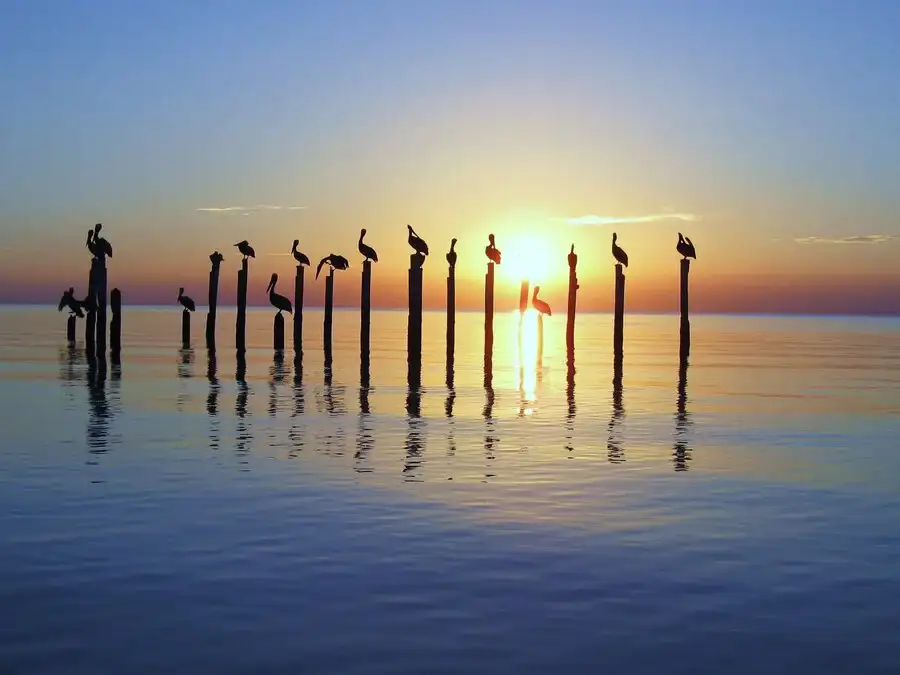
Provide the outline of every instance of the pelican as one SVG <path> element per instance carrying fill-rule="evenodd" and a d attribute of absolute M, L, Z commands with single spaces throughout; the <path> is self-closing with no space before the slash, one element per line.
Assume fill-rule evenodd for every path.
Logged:
<path fill-rule="evenodd" d="M 408 239 L 408 243 L 418 254 L 426 256 L 429 254 L 428 244 L 414 231 L 410 224 L 407 225 L 409 234 Z"/>
<path fill-rule="evenodd" d="M 677 252 L 682 255 L 684 259 L 692 258 L 696 259 L 696 252 L 690 239 L 685 237 L 679 231 L 678 236 L 678 242 L 676 246 Z"/>
<path fill-rule="evenodd" d="M 496 248 L 495 243 L 495 238 L 494 234 L 489 234 L 489 245 L 485 249 L 486 256 L 493 262 L 500 265 L 501 259 L 501 254 L 500 250 Z"/>
<path fill-rule="evenodd" d="M 209 256 L 211 262 L 214 266 L 218 267 L 224 259 L 223 255 L 217 251 L 216 251 Z"/>
<path fill-rule="evenodd" d="M 617 244 L 617 234 L 613 232 L 612 239 L 612 253 L 617 262 L 621 264 L 625 267 L 629 266 L 628 265 L 628 257 L 624 250 L 619 246 Z"/>
<path fill-rule="evenodd" d="M 97 257 L 98 253 L 97 249 L 94 243 L 94 230 L 90 228 L 87 232 L 87 237 L 86 246 L 93 257 Z"/>
<path fill-rule="evenodd" d="M 446 258 L 450 266 L 454 268 L 457 261 L 457 254 L 455 251 L 455 246 L 457 242 L 457 238 L 451 238 L 451 246 L 449 251 L 446 255 Z"/>
<path fill-rule="evenodd" d="M 196 308 L 195 303 L 192 299 L 184 294 L 184 289 L 182 286 L 179 290 L 178 298 L 177 299 L 184 308 L 190 312 L 194 312 Z"/>
<path fill-rule="evenodd" d="M 332 253 L 322 259 L 318 264 L 316 272 L 316 278 L 318 278 L 320 271 L 327 262 L 332 269 L 345 270 L 349 268 L 349 263 L 347 259 L 339 255 Z"/>
<path fill-rule="evenodd" d="M 532 304 L 535 309 L 540 313 L 548 316 L 552 315 L 550 306 L 546 302 L 542 300 L 537 297 L 539 292 L 540 288 L 539 286 L 535 286 L 533 291 Z"/>
<path fill-rule="evenodd" d="M 361 254 L 364 255 L 366 261 L 371 260 L 378 263 L 377 253 L 374 249 L 363 242 L 363 239 L 367 232 L 366 228 L 362 228 L 360 234 L 358 245 L 358 249 Z"/>
<path fill-rule="evenodd" d="M 240 252 L 244 257 L 244 259 L 250 257 L 255 258 L 255 253 L 253 248 L 249 244 L 248 240 L 244 240 L 240 242 L 233 245 L 238 248 Z"/>
<path fill-rule="evenodd" d="M 292 255 L 299 265 L 305 265 L 309 266 L 311 264 L 309 258 L 303 253 L 298 250 L 299 240 L 295 239 L 293 242 L 292 249 L 291 251 Z"/>
<path fill-rule="evenodd" d="M 59 303 L 58 311 L 62 311 L 64 308 L 68 308 L 72 314 L 80 318 L 84 318 L 84 314 L 81 307 L 81 303 L 74 298 L 74 288 L 70 287 L 67 291 L 64 292 Z"/>
<path fill-rule="evenodd" d="M 105 256 L 111 258 L 113 257 L 113 251 L 109 242 L 100 236 L 100 232 L 103 224 L 97 223 L 94 228 L 93 242 L 95 255 L 99 257 Z"/>
<path fill-rule="evenodd" d="M 269 294 L 270 303 L 277 309 L 279 314 L 283 311 L 287 311 L 288 313 L 292 313 L 292 306 L 291 302 L 287 297 L 280 295 L 275 292 L 275 289 L 278 278 L 277 274 L 273 273 L 270 280 L 267 290 Z"/>
<path fill-rule="evenodd" d="M 569 267 L 573 269 L 576 267 L 577 263 L 578 256 L 574 251 L 574 242 L 571 246 L 570 252 L 567 257 Z"/>

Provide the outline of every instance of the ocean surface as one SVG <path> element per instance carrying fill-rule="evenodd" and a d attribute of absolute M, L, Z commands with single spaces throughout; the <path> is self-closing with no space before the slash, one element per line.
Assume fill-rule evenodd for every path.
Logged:
<path fill-rule="evenodd" d="M 272 311 L 250 310 L 246 364 L 234 357 L 234 311 L 220 310 L 216 359 L 203 346 L 204 311 L 194 315 L 194 347 L 180 349 L 180 310 L 125 308 L 122 362 L 90 360 L 65 344 L 65 316 L 47 308 L 0 308 L 0 477 L 0 674 L 49 673 L 391 673 L 899 673 L 900 652 L 900 321 L 891 319 L 695 316 L 690 368 L 679 370 L 677 316 L 627 316 L 621 378 L 613 371 L 611 316 L 585 314 L 578 318 L 574 373 L 566 366 L 564 316 L 547 318 L 540 345 L 534 316 L 513 314 L 497 314 L 492 372 L 484 373 L 482 315 L 459 314 L 452 385 L 445 368 L 444 315 L 425 313 L 422 386 L 408 387 L 405 312 L 373 312 L 369 386 L 361 386 L 358 311 L 337 311 L 331 368 L 323 360 L 321 312 L 306 310 L 302 363 L 290 349 L 281 357 L 272 351 Z"/>

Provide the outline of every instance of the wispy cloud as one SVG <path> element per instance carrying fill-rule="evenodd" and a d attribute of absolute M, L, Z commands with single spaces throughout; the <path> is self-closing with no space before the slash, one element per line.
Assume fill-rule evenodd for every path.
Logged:
<path fill-rule="evenodd" d="M 589 214 L 577 217 L 567 217 L 554 219 L 558 222 L 562 222 L 574 226 L 601 226 L 615 224 L 650 223 L 674 220 L 692 222 L 700 219 L 696 214 L 675 212 L 629 216 L 604 216 L 593 214 Z"/>
<path fill-rule="evenodd" d="M 307 206 L 291 206 L 271 205 L 259 204 L 261 205 L 243 206 L 207 207 L 199 207 L 195 211 L 220 214 L 240 213 L 244 213 L 264 211 L 280 211 L 284 210 L 291 211 L 305 210 Z"/>
<path fill-rule="evenodd" d="M 868 235 L 859 235 L 836 238 L 830 238 L 814 236 L 798 238 L 793 239 L 797 244 L 828 244 L 839 245 L 862 244 L 879 244 L 888 242 L 899 238 L 895 235 L 881 234 L 872 234 Z"/>

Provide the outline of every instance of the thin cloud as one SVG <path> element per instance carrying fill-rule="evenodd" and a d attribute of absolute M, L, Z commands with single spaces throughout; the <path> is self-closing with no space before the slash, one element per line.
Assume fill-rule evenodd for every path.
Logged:
<path fill-rule="evenodd" d="M 215 213 L 219 214 L 240 213 L 267 211 L 279 211 L 283 210 L 292 211 L 305 210 L 307 206 L 291 206 L 271 205 L 259 204 L 261 205 L 247 206 L 206 207 L 200 207 L 195 210 L 199 212 Z"/>
<path fill-rule="evenodd" d="M 872 234 L 868 235 L 859 235 L 836 238 L 828 238 L 815 236 L 796 238 L 793 241 L 799 244 L 825 244 L 840 245 L 863 244 L 879 244 L 888 242 L 898 238 L 897 236 L 884 234 Z"/>
<path fill-rule="evenodd" d="M 699 220 L 697 214 L 685 213 L 661 213 L 657 214 L 652 214 L 632 216 L 604 216 L 593 214 L 589 214 L 577 217 L 570 217 L 555 219 L 573 226 L 601 226 L 615 224 L 650 223 L 672 220 L 691 222 Z"/>

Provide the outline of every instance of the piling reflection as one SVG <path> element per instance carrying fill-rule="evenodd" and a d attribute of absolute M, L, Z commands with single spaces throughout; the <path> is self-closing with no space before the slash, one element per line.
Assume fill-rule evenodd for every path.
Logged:
<path fill-rule="evenodd" d="M 359 416 L 356 443 L 357 447 L 354 457 L 354 470 L 358 473 L 369 473 L 373 470 L 369 462 L 370 455 L 374 445 L 374 438 L 369 398 L 369 390 L 367 378 L 361 378 L 359 390 Z"/>
<path fill-rule="evenodd" d="M 218 449 L 220 446 L 220 423 L 218 417 L 218 402 L 221 388 L 219 379 L 217 375 L 217 362 L 215 352 L 211 350 L 208 354 L 207 373 L 207 377 L 209 384 L 209 388 L 206 403 L 206 411 L 210 421 L 209 439 L 211 449 Z"/>
<path fill-rule="evenodd" d="M 299 354 L 295 356 L 294 367 L 294 373 L 292 389 L 293 393 L 293 411 L 292 415 L 293 419 L 289 432 L 289 438 L 291 442 L 292 448 L 289 454 L 290 458 L 295 458 L 297 452 L 302 451 L 304 447 L 304 426 L 301 422 L 300 417 L 305 413 L 305 392 L 303 382 L 303 375 L 302 358 Z"/>
<path fill-rule="evenodd" d="M 267 409 L 269 416 L 274 418 L 277 414 L 279 401 L 279 390 L 287 378 L 287 373 L 284 358 L 284 352 L 281 350 L 276 350 L 273 357 L 273 363 L 269 370 L 269 396 Z"/>
<path fill-rule="evenodd" d="M 492 462 L 495 458 L 495 451 L 498 441 L 496 429 L 496 425 L 493 414 L 495 402 L 495 393 L 492 384 L 493 374 L 486 360 L 484 376 L 485 404 L 482 411 L 485 422 L 485 434 L 484 445 L 485 457 L 488 462 Z M 493 478 L 494 474 L 487 470 L 485 474 L 485 479 Z"/>
<path fill-rule="evenodd" d="M 406 456 L 403 471 L 404 482 L 421 482 L 422 478 L 419 472 L 421 466 L 424 447 L 424 436 L 423 432 L 424 424 L 421 415 L 421 400 L 422 394 L 420 385 L 414 374 L 410 373 L 410 378 L 406 400 L 407 424 L 406 447 Z"/>
<path fill-rule="evenodd" d="M 191 348 L 183 348 L 178 350 L 177 365 L 177 376 L 179 380 L 190 379 L 194 377 L 194 350 Z M 188 391 L 183 387 L 181 387 L 176 398 L 176 408 L 179 412 L 183 410 L 190 397 Z"/>
<path fill-rule="evenodd" d="M 682 362 L 679 368 L 679 375 L 677 393 L 673 455 L 673 469 L 678 472 L 689 470 L 688 464 L 692 459 L 692 449 L 689 445 L 689 438 L 693 423 L 690 414 L 687 410 L 687 363 Z"/>
<path fill-rule="evenodd" d="M 342 385 L 333 383 L 333 373 L 330 361 L 326 360 L 326 365 L 323 376 L 323 389 L 317 396 L 316 403 L 319 411 L 324 411 L 330 418 L 346 414 L 345 389 Z M 345 430 L 344 424 L 335 422 L 328 425 L 322 448 L 326 455 L 343 456 L 344 452 Z"/>
<path fill-rule="evenodd" d="M 612 411 L 608 426 L 608 439 L 607 443 L 608 455 L 608 461 L 615 464 L 625 462 L 625 455 L 622 446 L 622 439 L 623 435 L 622 426 L 625 414 L 623 402 L 623 385 L 622 358 L 616 358 L 614 364 L 613 388 L 612 397 Z"/>
<path fill-rule="evenodd" d="M 237 418 L 235 442 L 237 453 L 243 454 L 249 451 L 252 440 L 252 436 L 250 426 L 247 420 L 248 414 L 249 387 L 246 380 L 246 357 L 244 352 L 238 352 L 235 377 L 237 388 L 237 395 L 235 401 L 235 413 Z"/>
<path fill-rule="evenodd" d="M 104 454 L 107 450 L 111 408 L 106 394 L 107 364 L 105 356 L 88 356 L 87 382 L 89 395 L 89 416 L 87 428 L 87 445 L 91 454 Z"/>
<path fill-rule="evenodd" d="M 566 398 L 567 408 L 565 422 L 564 426 L 566 442 L 565 449 L 570 453 L 574 452 L 574 445 L 573 441 L 574 433 L 574 424 L 576 413 L 575 390 L 575 373 L 574 350 L 567 348 L 567 375 Z"/>

